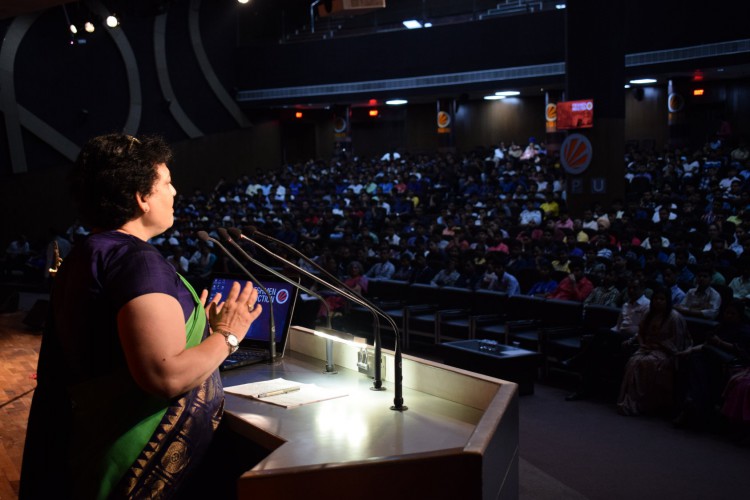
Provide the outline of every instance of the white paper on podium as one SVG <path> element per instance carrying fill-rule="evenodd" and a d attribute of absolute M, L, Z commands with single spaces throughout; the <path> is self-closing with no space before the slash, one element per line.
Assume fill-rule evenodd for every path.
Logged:
<path fill-rule="evenodd" d="M 286 380 L 282 378 L 278 378 L 270 380 L 225 387 L 224 392 L 250 398 L 287 408 L 295 407 L 316 402 L 347 396 L 347 392 L 339 389 L 325 388 L 312 384 L 307 384 Z M 299 388 L 300 389 L 269 396 L 263 396 L 264 394 L 292 389 Z"/>

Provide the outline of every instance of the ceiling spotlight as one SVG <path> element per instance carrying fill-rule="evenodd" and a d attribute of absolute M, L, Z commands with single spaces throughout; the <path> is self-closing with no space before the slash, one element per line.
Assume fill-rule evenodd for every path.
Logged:
<path fill-rule="evenodd" d="M 408 29 L 418 29 L 423 27 L 422 23 L 416 20 L 412 19 L 413 20 L 407 20 L 403 21 L 403 25 Z"/>
<path fill-rule="evenodd" d="M 394 106 L 407 104 L 408 102 L 407 100 L 403 99 L 391 99 L 393 100 L 389 100 L 385 101 L 385 104 Z"/>
<path fill-rule="evenodd" d="M 116 16 L 112 15 L 109 15 L 106 19 L 106 23 L 108 27 L 113 28 L 117 27 L 119 25 L 119 21 Z"/>
<path fill-rule="evenodd" d="M 643 78 L 641 79 L 636 79 L 630 80 L 631 85 L 632 84 L 647 84 L 656 83 L 657 81 L 656 79 L 650 78 Z"/>
<path fill-rule="evenodd" d="M 93 33 L 95 31 L 95 27 L 93 23 L 89 21 L 87 21 L 84 26 L 85 31 L 89 33 Z"/>
<path fill-rule="evenodd" d="M 250 1 L 248 0 L 238 0 L 238 3 L 242 4 L 246 4 Z"/>
<path fill-rule="evenodd" d="M 77 34 L 78 31 L 76 26 L 74 24 L 70 24 L 69 29 L 72 34 Z"/>
<path fill-rule="evenodd" d="M 508 96 L 503 95 L 499 95 L 495 94 L 496 95 L 490 95 L 484 96 L 484 100 L 501 100 L 506 98 Z"/>
<path fill-rule="evenodd" d="M 511 96 L 515 96 L 520 95 L 520 91 L 498 91 L 500 92 L 496 92 L 495 95 L 500 96 L 504 96 L 506 97 Z"/>

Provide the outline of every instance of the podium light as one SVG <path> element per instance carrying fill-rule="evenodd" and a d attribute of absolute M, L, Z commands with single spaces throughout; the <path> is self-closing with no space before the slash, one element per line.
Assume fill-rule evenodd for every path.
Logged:
<path fill-rule="evenodd" d="M 319 327 L 313 330 L 314 335 L 327 339 L 326 340 L 326 364 L 324 373 L 329 374 L 336 374 L 336 372 L 333 360 L 333 343 L 336 342 L 352 346 L 357 348 L 366 350 L 367 346 L 365 339 L 343 332 L 328 328 L 324 330 Z"/>

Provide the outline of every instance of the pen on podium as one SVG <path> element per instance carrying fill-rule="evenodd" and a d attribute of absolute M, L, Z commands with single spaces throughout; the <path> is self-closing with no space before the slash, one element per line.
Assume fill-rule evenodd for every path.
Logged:
<path fill-rule="evenodd" d="M 293 392 L 300 390 L 300 386 L 297 386 L 288 388 L 276 390 L 258 394 L 257 398 L 263 398 L 268 397 L 285 394 Z"/>

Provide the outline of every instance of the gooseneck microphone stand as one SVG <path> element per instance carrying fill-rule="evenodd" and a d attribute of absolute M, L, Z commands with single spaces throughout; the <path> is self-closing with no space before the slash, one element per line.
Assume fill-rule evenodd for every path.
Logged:
<path fill-rule="evenodd" d="M 208 235 L 205 231 L 198 231 L 197 234 L 200 239 L 205 242 L 211 241 L 219 247 L 225 255 L 227 255 L 243 272 L 243 273 L 265 293 L 269 300 L 269 321 L 270 331 L 269 335 L 270 347 L 270 363 L 276 361 L 276 330 L 273 306 L 274 299 L 264 285 L 257 279 L 217 240 Z"/>
<path fill-rule="evenodd" d="M 231 245 L 248 261 L 292 286 L 297 288 L 319 300 L 326 310 L 327 326 L 327 330 L 333 330 L 331 322 L 331 311 L 329 305 L 322 296 L 315 292 L 289 278 L 282 273 L 268 266 L 256 259 L 250 256 L 229 234 L 225 228 L 217 228 L 217 231 L 222 239 Z M 334 373 L 335 369 L 331 364 L 326 363 L 326 373 Z M 327 349 L 330 349 L 331 340 L 327 340 Z M 326 359 L 332 359 L 330 355 Z"/>
<path fill-rule="evenodd" d="M 293 247 L 277 239 L 259 232 L 254 227 L 250 227 L 251 234 L 256 235 L 275 243 L 297 256 L 318 270 L 336 285 L 332 284 L 299 266 L 278 255 L 259 243 L 247 237 L 239 229 L 231 228 L 227 231 L 236 239 L 241 239 L 247 241 L 268 254 L 326 287 L 330 288 L 346 298 L 364 307 L 374 313 L 377 322 L 377 314 L 385 319 L 393 329 L 395 337 L 394 359 L 395 357 L 394 404 L 391 409 L 397 411 L 404 411 L 408 409 L 403 403 L 402 368 L 402 358 L 399 329 L 394 320 L 377 306 L 368 300 L 350 291 L 346 285 L 311 259 L 306 256 Z M 380 338 L 379 324 L 377 324 L 374 341 L 375 347 L 375 378 L 373 390 L 383 390 L 381 373 L 382 345 Z"/>

